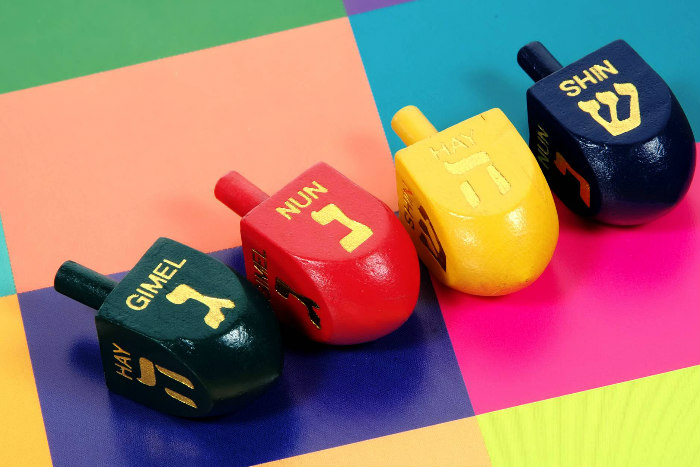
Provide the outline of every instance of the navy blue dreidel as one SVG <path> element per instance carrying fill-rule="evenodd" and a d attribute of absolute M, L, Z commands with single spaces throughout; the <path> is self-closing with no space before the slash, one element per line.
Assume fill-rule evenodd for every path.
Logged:
<path fill-rule="evenodd" d="M 645 223 L 666 213 L 682 199 L 689 187 L 694 171 L 696 157 L 694 136 L 687 119 L 678 101 L 661 77 L 624 41 L 618 39 L 564 68 L 540 42 L 533 42 L 520 49 L 517 58 L 519 64 L 536 83 L 527 92 L 527 101 L 531 147 L 553 192 L 574 212 L 609 224 L 630 225 Z"/>
<path fill-rule="evenodd" d="M 55 276 L 54 288 L 59 292 L 99 311 L 95 319 L 106 382 L 109 389 L 160 411 L 184 417 L 199 417 L 219 414 L 240 406 L 275 380 L 282 370 L 282 353 L 280 333 L 273 311 L 263 296 L 221 262 L 203 253 L 169 239 L 161 238 L 155 242 L 131 271 L 118 283 L 107 277 L 71 261 L 64 262 Z"/>

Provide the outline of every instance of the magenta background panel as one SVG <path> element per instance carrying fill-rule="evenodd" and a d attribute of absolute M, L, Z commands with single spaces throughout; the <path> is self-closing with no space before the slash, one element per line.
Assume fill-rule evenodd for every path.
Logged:
<path fill-rule="evenodd" d="M 529 288 L 506 297 L 482 298 L 465 295 L 436 284 L 436 292 L 469 394 L 476 414 L 487 412 L 694 365 L 700 363 L 700 223 L 700 183 L 697 172 L 687 197 L 668 215 L 644 226 L 621 228 L 592 223 L 575 216 L 558 202 L 561 232 L 553 260 L 542 276 Z"/>

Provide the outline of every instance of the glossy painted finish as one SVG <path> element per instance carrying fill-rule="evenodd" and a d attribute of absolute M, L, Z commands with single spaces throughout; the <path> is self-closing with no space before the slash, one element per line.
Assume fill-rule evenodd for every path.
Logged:
<path fill-rule="evenodd" d="M 393 117 L 392 126 L 408 147 L 396 153 L 396 171 L 401 221 L 410 234 L 422 260 L 437 279 L 450 287 L 470 294 L 487 296 L 508 294 L 524 288 L 538 278 L 551 259 L 558 237 L 558 219 L 552 196 L 532 154 L 516 130 L 500 109 L 492 109 L 438 133 L 416 107 L 410 106 L 402 109 Z"/>
<path fill-rule="evenodd" d="M 239 174 L 232 172 L 222 178 L 215 189 L 216 197 L 241 215 L 241 233 L 247 276 L 269 300 L 283 323 L 296 329 L 315 341 L 341 345 L 372 341 L 395 330 L 407 320 L 416 304 L 419 288 L 419 266 L 414 246 L 395 215 L 386 205 L 325 163 L 317 163 L 269 198 Z"/>
<path fill-rule="evenodd" d="M 572 210 L 578 214 L 611 224 L 630 225 L 648 222 L 666 213 L 682 199 L 689 187 L 694 171 L 696 157 L 693 132 L 679 102 L 659 75 L 625 41 L 617 40 L 563 68 L 540 43 L 534 42 L 523 47 L 518 54 L 518 63 L 536 82 L 527 92 L 530 138 L 530 145 L 554 193 Z"/>
<path fill-rule="evenodd" d="M 279 329 L 272 310 L 260 294 L 221 262 L 205 254 L 167 238 L 161 238 L 155 242 L 131 271 L 118 284 L 73 262 L 66 262 L 56 274 L 55 290 L 88 305 L 99 305 L 96 323 L 106 383 L 111 390 L 163 412 L 186 417 L 198 417 L 215 415 L 229 411 L 243 404 L 280 376 L 283 359 Z M 111 281 L 113 290 L 106 293 Z"/>

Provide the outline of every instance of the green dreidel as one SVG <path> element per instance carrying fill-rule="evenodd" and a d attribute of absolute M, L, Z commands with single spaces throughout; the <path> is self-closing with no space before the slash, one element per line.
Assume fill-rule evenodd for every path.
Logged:
<path fill-rule="evenodd" d="M 171 414 L 186 417 L 200 417 L 220 414 L 240 406 L 273 382 L 281 372 L 283 360 L 279 327 L 269 304 L 253 287 L 222 263 L 208 255 L 167 238 L 159 238 L 120 283 L 71 261 L 64 262 L 55 276 L 54 287 L 56 291 L 98 310 L 95 320 L 106 382 L 109 389 L 155 409 Z"/>

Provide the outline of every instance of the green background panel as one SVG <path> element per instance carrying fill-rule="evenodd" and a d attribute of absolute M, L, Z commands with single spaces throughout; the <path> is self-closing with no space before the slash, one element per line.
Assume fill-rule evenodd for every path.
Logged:
<path fill-rule="evenodd" d="M 653 467 L 670 466 L 679 467 L 700 465 L 700 365 L 684 369 L 486 414 L 477 416 L 493 466 L 541 467 L 554 466 L 640 466 Z"/>
<path fill-rule="evenodd" d="M 82 0 L 58 0 L 50 2 L 35 0 L 3 2 L 0 12 L 0 55 L 3 61 L 0 71 L 0 93 L 26 88 L 245 39 L 344 16 L 345 11 L 341 0 L 150 0 L 146 1 Z"/>
<path fill-rule="evenodd" d="M 0 216 L 0 297 L 15 294 L 15 289 L 8 251 L 4 235 L 2 224 L 2 219 Z"/>

